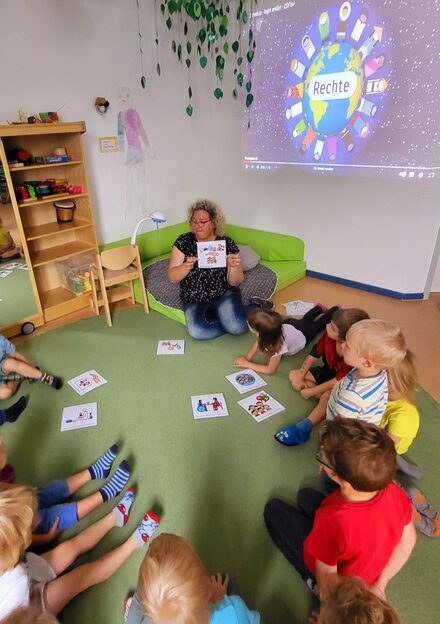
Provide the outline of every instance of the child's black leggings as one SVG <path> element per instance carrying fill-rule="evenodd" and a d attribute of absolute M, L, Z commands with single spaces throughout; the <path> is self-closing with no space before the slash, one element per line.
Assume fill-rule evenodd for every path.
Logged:
<path fill-rule="evenodd" d="M 333 307 L 326 312 L 324 312 L 320 306 L 315 306 L 300 319 L 287 318 L 283 322 L 283 324 L 288 324 L 294 326 L 295 328 L 303 333 L 306 339 L 306 344 L 308 344 L 320 333 L 324 330 L 326 326 L 331 320 L 338 307 L 338 306 Z"/>
<path fill-rule="evenodd" d="M 303 488 L 298 492 L 296 505 L 280 499 L 270 499 L 265 507 L 264 516 L 266 527 L 274 543 L 305 581 L 309 578 L 313 578 L 312 574 L 305 564 L 303 554 L 303 544 L 313 527 L 315 513 L 325 498 L 323 494 L 311 488 Z"/>

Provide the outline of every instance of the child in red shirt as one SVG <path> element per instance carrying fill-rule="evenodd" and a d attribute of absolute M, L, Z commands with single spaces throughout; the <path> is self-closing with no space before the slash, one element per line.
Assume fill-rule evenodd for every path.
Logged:
<path fill-rule="evenodd" d="M 309 487 L 298 492 L 297 506 L 275 498 L 266 503 L 264 515 L 267 528 L 276 545 L 312 589 L 317 584 L 321 593 L 326 591 L 336 576 L 359 576 L 376 595 L 383 596 L 388 583 L 406 563 L 416 542 L 416 535 L 412 520 L 412 509 L 408 497 L 393 481 L 396 465 L 396 453 L 393 441 L 384 431 L 373 425 L 360 420 L 337 417 L 332 421 L 325 421 L 321 427 L 321 446 L 316 456 L 322 470 L 339 485 L 339 489 L 327 497 Z"/>

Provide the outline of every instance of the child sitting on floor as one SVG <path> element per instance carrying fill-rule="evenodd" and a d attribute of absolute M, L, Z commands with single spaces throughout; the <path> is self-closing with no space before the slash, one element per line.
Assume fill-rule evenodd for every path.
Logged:
<path fill-rule="evenodd" d="M 14 241 L 11 235 L 7 229 L 2 226 L 0 218 L 0 260 L 10 260 L 15 258 L 20 257 L 20 249 L 16 246 Z"/>
<path fill-rule="evenodd" d="M 115 443 L 107 452 L 88 468 L 67 478 L 54 480 L 36 489 L 36 493 L 38 509 L 38 518 L 32 530 L 33 534 L 32 547 L 47 543 L 55 537 L 59 530 L 65 530 L 73 526 L 102 503 L 115 497 L 123 490 L 130 476 L 130 469 L 128 463 L 123 460 L 110 480 L 96 492 L 76 502 L 64 502 L 91 480 L 107 478 L 119 449 Z M 0 470 L 6 466 L 7 455 L 3 440 L 0 435 Z M 135 491 L 130 487 L 124 498 L 132 499 Z"/>
<path fill-rule="evenodd" d="M 368 313 L 363 310 L 354 308 L 339 308 L 333 315 L 331 320 L 326 326 L 326 331 L 314 346 L 300 368 L 292 370 L 288 375 L 294 389 L 298 390 L 304 398 L 318 397 L 328 390 L 332 390 L 333 386 L 351 370 L 351 366 L 346 364 L 340 351 L 340 344 L 345 341 L 346 335 L 351 326 L 355 323 L 369 318 Z M 322 358 L 323 366 L 315 366 L 318 358 Z"/>
<path fill-rule="evenodd" d="M 32 366 L 24 356 L 17 352 L 15 346 L 7 339 L 3 336 L 0 336 L 0 399 L 6 399 L 14 395 L 22 379 L 25 378 L 44 383 L 58 390 L 63 386 L 63 378 L 42 371 L 38 368 Z"/>
<path fill-rule="evenodd" d="M 391 438 L 379 427 L 361 420 L 338 417 L 322 424 L 320 431 L 321 445 L 316 456 L 322 471 L 340 487 L 327 497 L 312 488 L 303 488 L 298 492 L 296 505 L 280 499 L 272 499 L 265 505 L 264 516 L 266 526 L 275 544 L 311 589 L 325 596 L 339 576 L 359 576 L 375 595 L 383 597 L 388 583 L 406 563 L 416 543 L 416 535 L 412 520 L 412 508 L 407 496 L 393 480 L 396 467 L 396 451 Z"/>
<path fill-rule="evenodd" d="M 64 571 L 72 565 L 80 554 L 87 552 L 97 545 L 113 527 L 125 525 L 128 519 L 128 513 L 132 500 L 125 500 L 126 508 L 122 514 L 117 506 L 105 516 L 72 538 L 40 556 L 26 551 L 31 542 L 35 514 L 37 503 L 33 490 L 25 487 L 0 484 L 0 619 L 8 615 L 16 608 L 28 606 L 30 600 L 39 602 L 46 611 L 56 615 L 78 594 L 90 587 L 106 580 L 113 575 L 130 555 L 145 543 L 158 527 L 160 520 L 151 512 L 147 512 L 134 532 L 124 543 L 92 563 L 82 565 L 62 575 Z"/>
<path fill-rule="evenodd" d="M 282 355 L 293 355 L 300 351 L 308 344 L 321 332 L 331 320 L 333 315 L 338 308 L 334 307 L 329 310 L 322 305 L 318 304 L 300 319 L 284 318 L 278 313 L 272 310 L 257 309 L 250 312 L 248 316 L 248 324 L 251 332 L 257 336 L 257 340 L 246 356 L 236 358 L 234 362 L 235 366 L 243 368 L 249 368 L 259 373 L 270 374 L 275 373 L 281 361 Z M 258 351 L 269 354 L 269 364 L 254 364 L 253 359 Z"/>
<path fill-rule="evenodd" d="M 126 624 L 223 624 L 260 624 L 260 615 L 253 611 L 249 611 L 241 598 L 227 595 L 228 579 L 222 580 L 221 575 L 208 577 L 201 562 L 191 546 L 184 538 L 171 534 L 163 534 L 152 542 L 140 568 L 138 586 L 135 595 L 127 601 L 125 620 Z"/>
<path fill-rule="evenodd" d="M 391 437 L 395 443 L 397 455 L 397 468 L 400 472 L 415 478 L 419 478 L 422 472 L 419 467 L 406 461 L 402 455 L 407 452 L 416 437 L 419 427 L 419 414 L 415 403 L 414 394 L 417 381 L 413 355 L 409 350 L 406 357 L 397 365 L 390 370 L 388 375 L 389 381 L 389 400 L 380 425 Z M 440 518 L 438 512 L 419 489 L 413 486 L 401 485 L 410 498 L 413 508 L 413 521 L 417 529 L 424 534 L 431 537 L 440 537 Z"/>
<path fill-rule="evenodd" d="M 319 613 L 312 614 L 309 620 L 309 624 L 400 624 L 399 616 L 393 608 L 382 599 L 372 593 L 359 578 L 351 577 L 341 577 L 333 586 L 327 596 L 323 597 Z"/>
<path fill-rule="evenodd" d="M 338 416 L 361 419 L 379 426 L 388 401 L 388 384 L 386 371 L 393 367 L 406 357 L 407 349 L 404 337 L 399 327 L 391 322 L 380 320 L 369 319 L 356 322 L 347 333 L 345 342 L 341 346 L 345 363 L 352 367 L 351 371 L 335 385 L 332 391 L 327 391 L 328 399 L 326 409 L 320 411 L 316 409 L 306 418 L 296 424 L 285 427 L 277 432 L 274 437 L 281 444 L 291 446 L 303 444 L 309 439 L 314 425 L 323 420 L 325 416 L 330 420 Z"/>

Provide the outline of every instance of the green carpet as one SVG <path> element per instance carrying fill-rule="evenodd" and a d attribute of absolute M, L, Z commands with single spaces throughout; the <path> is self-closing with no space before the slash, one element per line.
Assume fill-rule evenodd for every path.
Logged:
<path fill-rule="evenodd" d="M 247 353 L 253 338 L 250 334 L 240 337 L 226 336 L 209 343 L 195 342 L 187 336 L 185 327 L 153 312 L 147 317 L 139 308 L 116 313 L 113 328 L 108 328 L 103 317 L 82 321 L 31 339 L 19 349 L 42 368 L 63 375 L 67 380 L 94 367 L 109 383 L 80 398 L 67 384 L 59 393 L 37 383 L 21 388 L 32 395 L 29 407 L 16 424 L 1 428 L 11 461 L 16 467 L 17 481 L 36 485 L 55 477 L 64 477 L 86 466 L 117 440 L 122 446 L 120 457 L 130 461 L 138 491 L 127 528 L 113 529 L 91 554 L 80 559 L 84 562 L 94 559 L 129 535 L 146 509 L 152 507 L 162 513 L 162 531 L 179 533 L 190 539 L 210 572 L 228 572 L 237 582 L 240 593 L 250 607 L 260 610 L 266 623 L 287 624 L 304 623 L 315 601 L 296 573 L 275 548 L 265 530 L 262 514 L 266 500 L 275 495 L 292 499 L 300 485 L 317 485 L 316 436 L 308 445 L 292 449 L 280 447 L 271 437 L 279 427 L 306 415 L 313 405 L 292 390 L 286 373 L 302 362 L 305 354 L 284 358 L 276 375 L 268 378 L 267 391 L 286 406 L 286 410 L 258 424 L 236 403 L 242 397 L 224 377 L 234 371 L 233 357 Z M 409 565 L 390 583 L 388 597 L 408 623 L 432 624 L 436 610 L 438 583 L 436 571 L 440 563 L 440 542 L 420 535 Z M 67 624 L 101 622 L 119 624 L 122 620 L 122 603 L 127 591 L 136 587 L 138 566 L 145 552 L 139 550 L 110 581 L 81 595 L 66 608 L 60 620 Z M 421 430 L 409 456 L 426 470 L 419 487 L 440 507 L 440 487 L 435 477 L 440 449 L 439 433 L 440 406 L 420 390 Z M 60 433 L 62 407 L 89 402 L 98 401 L 98 427 Z M 192 416 L 189 396 L 214 392 L 224 392 L 230 416 L 196 422 Z M 185 356 L 156 356 L 157 340 L 185 338 Z M 113 506 L 109 502 L 65 535 L 73 534 Z M 94 491 L 91 483 L 83 493 Z"/>
<path fill-rule="evenodd" d="M 8 276 L 0 278 L 0 325 L 5 326 L 13 323 L 37 313 L 37 309 L 28 271 L 24 269 L 8 269 L 7 265 L 11 263 L 19 263 L 25 266 L 25 261 L 21 258 L 0 262 L 0 271 L 10 271 Z"/>

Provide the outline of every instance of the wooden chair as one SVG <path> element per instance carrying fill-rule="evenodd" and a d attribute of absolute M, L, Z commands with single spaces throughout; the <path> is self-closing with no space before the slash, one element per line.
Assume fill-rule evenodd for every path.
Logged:
<path fill-rule="evenodd" d="M 133 281 L 139 278 L 141 289 L 145 314 L 149 313 L 149 307 L 143 277 L 138 245 L 126 245 L 126 246 L 110 249 L 96 255 L 96 264 L 91 266 L 92 297 L 91 304 L 96 314 L 99 315 L 99 308 L 103 305 L 108 326 L 112 326 L 112 322 L 109 304 L 125 299 L 130 299 L 133 304 L 135 303 Z"/>

